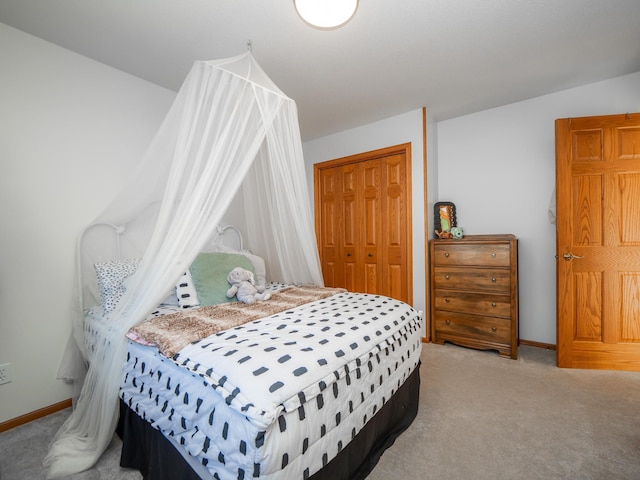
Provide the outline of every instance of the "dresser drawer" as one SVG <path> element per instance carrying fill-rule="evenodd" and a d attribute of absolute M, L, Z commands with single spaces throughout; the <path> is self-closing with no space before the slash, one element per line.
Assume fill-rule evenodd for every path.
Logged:
<path fill-rule="evenodd" d="M 499 316 L 507 318 L 511 317 L 511 309 L 510 296 L 506 295 L 474 293 L 454 291 L 443 289 L 436 289 L 434 299 L 436 309 L 456 312 L 467 313 L 491 316 Z"/>
<path fill-rule="evenodd" d="M 435 245 L 432 261 L 438 266 L 449 265 L 467 265 L 497 267 L 509 267 L 511 259 L 510 254 L 510 246 L 508 243 L 500 244 L 456 244 L 456 240 L 451 240 L 451 243 L 439 244 Z"/>
<path fill-rule="evenodd" d="M 464 337 L 475 340 L 480 341 L 504 344 L 509 344 L 511 340 L 511 321 L 508 319 L 450 312 L 444 312 L 438 311 L 435 317 L 435 333 L 438 340 L 445 339 L 449 336 L 456 337 Z"/>
<path fill-rule="evenodd" d="M 435 267 L 433 279 L 435 289 L 444 288 L 477 290 L 506 293 L 510 293 L 511 270 L 503 269 L 470 268 L 440 267 Z"/>

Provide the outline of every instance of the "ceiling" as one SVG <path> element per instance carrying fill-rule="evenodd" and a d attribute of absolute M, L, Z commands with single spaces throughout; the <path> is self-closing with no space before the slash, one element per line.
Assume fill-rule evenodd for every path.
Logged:
<path fill-rule="evenodd" d="M 301 133 L 305 141 L 424 107 L 435 120 L 446 119 L 630 73 L 640 71 L 640 0 L 361 0 L 355 17 L 342 28 L 327 31 L 311 28 L 297 16 L 292 0 L 0 0 L 1 22 L 161 86 L 177 91 L 194 61 L 224 58 L 243 53 L 251 40 L 253 54 L 271 79 L 298 104 Z"/>

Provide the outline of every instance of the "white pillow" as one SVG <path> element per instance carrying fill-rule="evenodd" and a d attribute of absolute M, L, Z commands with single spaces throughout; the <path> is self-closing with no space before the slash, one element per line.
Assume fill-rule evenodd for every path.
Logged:
<path fill-rule="evenodd" d="M 161 305 L 179 306 L 179 300 L 178 300 L 176 288 L 173 288 L 170 293 L 168 293 L 164 300 L 161 303 Z"/>
<path fill-rule="evenodd" d="M 183 308 L 195 307 L 200 305 L 196 289 L 190 272 L 188 269 L 179 279 L 176 285 L 176 293 L 179 305 Z"/>
<path fill-rule="evenodd" d="M 124 294 L 127 288 L 122 283 L 135 272 L 141 259 L 135 259 L 113 260 L 97 263 L 94 266 L 97 276 L 98 286 L 100 291 L 101 303 L 106 314 L 114 310 Z"/>

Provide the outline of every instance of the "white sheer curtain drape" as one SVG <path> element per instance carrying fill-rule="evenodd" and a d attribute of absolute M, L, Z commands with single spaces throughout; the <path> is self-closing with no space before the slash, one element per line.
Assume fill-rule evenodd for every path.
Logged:
<path fill-rule="evenodd" d="M 247 54 L 223 60 L 195 63 L 166 118 L 137 170 L 121 193 L 106 210 L 82 235 L 78 247 L 78 297 L 72 335 L 59 376 L 76 380 L 82 377 L 84 363 L 83 317 L 86 310 L 98 299 L 93 264 L 104 259 L 139 257 L 141 261 L 135 274 L 127 280 L 127 292 L 108 319 L 109 330 L 103 342 L 97 345 L 72 414 L 56 435 L 45 461 L 52 479 L 91 468 L 111 441 L 117 421 L 118 393 L 127 346 L 125 335 L 129 328 L 143 320 L 166 296 L 180 276 L 210 240 L 236 193 L 242 186 L 250 246 L 265 258 L 269 279 L 293 283 L 323 284 L 305 175 L 296 107 L 266 76 L 251 54 Z"/>

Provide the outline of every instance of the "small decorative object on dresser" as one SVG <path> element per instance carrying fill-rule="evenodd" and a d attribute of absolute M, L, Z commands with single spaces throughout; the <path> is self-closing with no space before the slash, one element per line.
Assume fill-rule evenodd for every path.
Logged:
<path fill-rule="evenodd" d="M 460 239 L 464 236 L 462 227 L 454 226 L 456 227 L 452 227 L 450 232 L 453 238 L 456 239 Z"/>
<path fill-rule="evenodd" d="M 431 305 L 431 330 L 433 343 L 442 344 L 446 341 L 472 348 L 497 350 L 501 356 L 517 359 L 518 333 L 518 269 L 517 240 L 514 235 L 469 235 L 456 241 L 437 239 L 430 240 Z"/>

